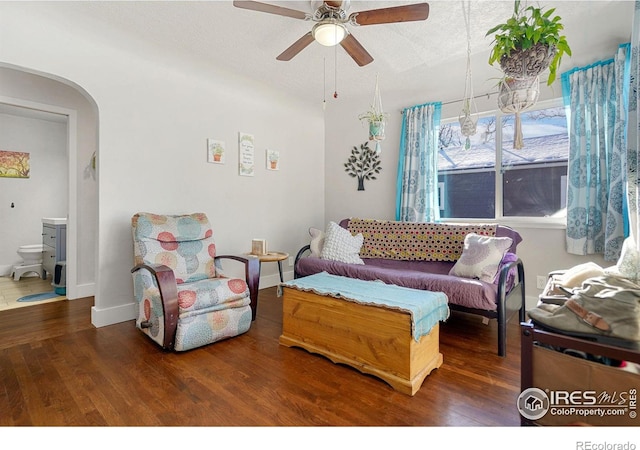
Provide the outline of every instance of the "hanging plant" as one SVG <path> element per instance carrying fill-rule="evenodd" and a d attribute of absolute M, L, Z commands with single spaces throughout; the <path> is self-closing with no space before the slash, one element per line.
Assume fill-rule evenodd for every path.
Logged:
<path fill-rule="evenodd" d="M 551 85 L 555 80 L 562 57 L 566 54 L 571 57 L 571 51 L 565 36 L 560 34 L 564 28 L 558 15 L 552 17 L 555 7 L 543 12 L 543 8 L 538 8 L 531 6 L 521 10 L 521 0 L 514 0 L 514 15 L 503 23 L 492 28 L 487 32 L 486 36 L 494 34 L 494 44 L 489 59 L 489 65 L 499 63 L 505 75 L 514 78 L 527 78 L 536 77 L 549 67 L 550 72 L 546 84 Z"/>
<path fill-rule="evenodd" d="M 385 136 L 385 124 L 389 114 L 379 111 L 373 106 L 372 106 L 368 112 L 363 113 L 358 116 L 359 120 L 367 122 L 369 127 L 369 140 L 372 141 L 384 140 Z"/>
<path fill-rule="evenodd" d="M 368 145 L 368 142 L 364 142 L 358 149 L 357 145 L 353 147 L 348 161 L 344 164 L 345 170 L 351 177 L 358 179 L 358 191 L 364 191 L 364 181 L 377 179 L 376 175 L 382 170 L 379 158 L 379 154 L 371 150 Z"/>
<path fill-rule="evenodd" d="M 376 149 L 375 151 L 378 155 L 381 151 L 380 142 L 385 139 L 385 129 L 386 119 L 388 118 L 389 114 L 383 111 L 381 98 L 378 81 L 378 77 L 376 77 L 376 83 L 373 101 L 368 111 L 359 115 L 359 120 L 368 122 L 369 132 L 369 140 L 376 142 Z"/>

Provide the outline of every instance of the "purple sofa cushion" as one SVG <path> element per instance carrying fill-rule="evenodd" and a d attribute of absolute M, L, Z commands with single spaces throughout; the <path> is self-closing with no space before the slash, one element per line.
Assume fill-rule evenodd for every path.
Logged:
<path fill-rule="evenodd" d="M 449 304 L 453 304 L 473 308 L 491 311 L 496 311 L 496 305 L 497 285 L 476 280 L 447 275 L 454 262 L 408 261 L 363 258 L 365 265 L 356 265 L 326 260 L 309 256 L 300 259 L 296 266 L 297 275 L 301 277 L 325 271 L 330 274 L 370 281 L 378 280 L 387 283 L 409 288 L 439 292 L 443 292 L 447 295 Z"/>

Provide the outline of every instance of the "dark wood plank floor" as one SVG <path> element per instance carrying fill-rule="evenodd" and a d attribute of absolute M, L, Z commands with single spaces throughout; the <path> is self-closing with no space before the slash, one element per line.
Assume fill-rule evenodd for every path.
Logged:
<path fill-rule="evenodd" d="M 520 392 L 518 318 L 513 316 L 509 326 L 507 358 L 496 355 L 496 323 L 483 324 L 479 317 L 454 313 L 441 327 L 440 337 L 444 363 L 427 378 L 416 395 L 412 397 L 396 392 L 383 381 L 303 350 L 279 345 L 282 306 L 274 288 L 261 290 L 257 319 L 247 334 L 185 353 L 164 353 L 135 328 L 133 321 L 96 329 L 89 323 L 93 298 L 39 305 L 0 313 L 0 425 L 9 426 L 400 426 L 519 426 L 516 401 Z"/>

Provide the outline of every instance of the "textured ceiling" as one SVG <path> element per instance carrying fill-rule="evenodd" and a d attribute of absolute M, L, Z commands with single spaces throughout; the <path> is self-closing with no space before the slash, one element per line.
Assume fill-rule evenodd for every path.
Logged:
<path fill-rule="evenodd" d="M 312 28 L 313 24 L 302 20 L 235 8 L 231 1 L 82 1 L 24 2 L 36 12 L 55 16 L 80 32 L 105 41 L 110 45 L 124 47 L 141 56 L 176 63 L 195 64 L 206 70 L 223 70 L 254 78 L 306 100 L 313 101 L 330 96 L 336 88 L 341 96 L 372 96 L 377 75 L 380 80 L 381 90 L 438 92 L 442 101 L 462 96 L 467 56 L 467 35 L 463 11 L 468 2 L 449 0 L 429 1 L 430 15 L 426 21 L 356 27 L 349 26 L 350 31 L 374 58 L 374 62 L 364 67 L 357 66 L 341 47 L 327 48 L 314 42 L 289 62 L 276 61 L 275 57 Z M 629 40 L 633 1 L 581 1 L 529 2 L 547 8 L 555 7 L 564 20 L 566 34 L 575 55 L 563 61 L 562 70 L 593 62 L 593 53 L 611 55 L 618 44 Z M 491 39 L 485 36 L 486 30 L 511 16 L 513 1 L 473 0 L 470 4 L 469 26 L 471 39 L 472 69 L 477 92 L 489 89 L 487 83 L 494 83 L 500 72 L 487 64 Z M 351 1 L 350 12 L 416 3 L 418 1 Z M 268 3 L 311 13 L 312 1 L 276 1 Z"/>

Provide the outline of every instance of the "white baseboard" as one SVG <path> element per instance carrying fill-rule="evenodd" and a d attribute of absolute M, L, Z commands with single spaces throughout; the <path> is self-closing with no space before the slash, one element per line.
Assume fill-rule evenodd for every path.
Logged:
<path fill-rule="evenodd" d="M 69 293 L 70 289 L 67 289 L 67 294 L 70 301 L 75 299 L 95 296 L 95 283 L 86 283 L 88 284 L 77 285 L 75 289 L 75 294 L 73 298 L 69 297 Z"/>
<path fill-rule="evenodd" d="M 91 323 L 98 328 L 135 319 L 136 315 L 135 306 L 136 306 L 134 302 L 103 309 L 99 309 L 94 306 L 91 310 Z"/>

